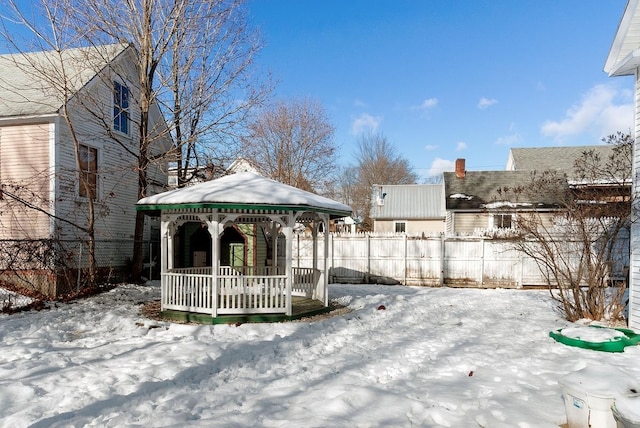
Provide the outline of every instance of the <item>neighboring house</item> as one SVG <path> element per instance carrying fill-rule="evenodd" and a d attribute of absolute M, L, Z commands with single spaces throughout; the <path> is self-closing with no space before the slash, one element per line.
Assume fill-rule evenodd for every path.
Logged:
<path fill-rule="evenodd" d="M 479 231 L 501 229 L 508 229 L 516 227 L 518 212 L 535 211 L 541 213 L 557 211 L 558 205 L 554 195 L 541 195 L 535 200 L 530 200 L 524 191 L 517 195 L 509 194 L 513 189 L 529 187 L 532 179 L 530 171 L 465 171 L 465 159 L 457 159 L 455 172 L 447 172 L 443 174 L 446 215 L 446 234 L 474 234 Z"/>
<path fill-rule="evenodd" d="M 444 232 L 445 218 L 443 188 L 442 184 L 414 184 L 412 185 L 374 185 L 372 192 L 372 203 L 370 215 L 374 222 L 373 226 L 374 232 L 389 233 L 426 234 L 436 234 Z"/>
<path fill-rule="evenodd" d="M 251 161 L 245 158 L 239 157 L 230 164 L 227 168 L 227 172 L 231 173 L 250 172 L 257 174 L 263 175 L 259 167 Z"/>
<path fill-rule="evenodd" d="M 506 169 L 513 171 L 530 171 L 540 173 L 547 171 L 553 171 L 566 177 L 569 187 L 579 199 L 583 201 L 583 207 L 592 211 L 594 217 L 609 216 L 617 216 L 620 211 L 628 212 L 631 187 L 631 165 L 626 163 L 631 155 L 627 149 L 611 144 L 606 145 L 541 147 L 533 148 L 511 148 Z M 613 158 L 616 169 L 612 168 L 606 171 L 601 171 L 588 177 L 580 176 L 576 168 L 577 162 L 586 153 L 590 155 L 586 158 L 587 170 L 593 159 L 599 159 L 602 165 L 601 170 L 607 164 L 609 159 Z"/>
<path fill-rule="evenodd" d="M 603 70 L 610 76 L 633 76 L 635 84 L 635 91 L 634 128 L 633 136 L 637 144 L 640 138 L 640 115 L 637 108 L 640 101 L 640 39 L 638 35 L 640 31 L 640 0 L 629 0 L 616 33 Z M 633 221 L 631 227 L 631 244 L 629 294 L 629 326 L 636 329 L 640 328 L 640 223 Z M 634 149 L 633 160 L 633 180 L 634 194 L 638 195 L 638 181 L 637 172 L 640 165 L 640 153 Z M 637 198 L 634 202 L 636 211 L 640 206 L 640 202 Z"/>
<path fill-rule="evenodd" d="M 138 88 L 134 48 L 122 45 L 107 45 L 96 47 L 66 50 L 59 56 L 54 51 L 0 56 L 0 183 L 3 192 L 0 201 L 0 240 L 53 240 L 65 244 L 67 265 L 78 267 L 86 266 L 86 251 L 81 242 L 87 238 L 81 228 L 87 225 L 87 203 L 90 197 L 95 203 L 95 235 L 98 242 L 96 258 L 99 268 L 110 274 L 125 266 L 132 253 L 138 185 L 137 156 L 139 142 L 137 110 L 132 107 L 138 98 Z M 149 133 L 157 138 L 150 149 L 152 155 L 162 153 L 170 146 L 171 141 L 159 109 L 154 104 L 151 111 L 152 128 Z M 43 274 L 39 286 L 46 294 L 55 295 L 69 291 L 66 284 L 54 274 Z M 166 167 L 149 167 L 149 194 L 159 193 L 166 185 Z M 73 139 L 64 113 L 67 113 L 78 140 L 80 158 L 76 160 Z M 90 186 L 88 193 L 79 183 L 81 174 L 89 180 Z M 42 266 L 28 266 L 36 274 Z M 0 261 L 6 264 L 8 255 Z"/>
<path fill-rule="evenodd" d="M 261 174 L 258 167 L 245 158 L 240 157 L 235 160 L 226 168 L 209 165 L 196 168 L 192 167 L 187 169 L 187 181 L 186 186 L 189 186 L 218 178 L 225 175 L 242 172 L 251 172 L 257 174 Z M 168 169 L 168 186 L 170 190 L 178 188 L 178 167 L 170 165 Z"/>
<path fill-rule="evenodd" d="M 550 170 L 559 172 L 567 175 L 570 180 L 576 179 L 575 172 L 576 160 L 580 158 L 583 153 L 593 151 L 595 155 L 602 159 L 606 159 L 613 154 L 615 145 L 607 144 L 606 145 L 572 146 L 535 147 L 527 148 L 511 148 L 509 154 L 505 170 L 533 171 L 537 171 L 541 172 Z"/>

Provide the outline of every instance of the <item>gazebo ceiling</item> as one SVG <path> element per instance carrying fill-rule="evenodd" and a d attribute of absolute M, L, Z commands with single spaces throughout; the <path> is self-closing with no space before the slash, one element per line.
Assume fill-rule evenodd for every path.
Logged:
<path fill-rule="evenodd" d="M 290 186 L 250 172 L 242 172 L 188 187 L 172 190 L 144 198 L 138 201 L 136 208 L 142 211 L 160 211 L 182 209 L 222 209 L 254 211 L 259 210 L 304 211 L 325 213 L 334 218 L 350 216 L 353 211 L 349 206 L 315 194 Z"/>

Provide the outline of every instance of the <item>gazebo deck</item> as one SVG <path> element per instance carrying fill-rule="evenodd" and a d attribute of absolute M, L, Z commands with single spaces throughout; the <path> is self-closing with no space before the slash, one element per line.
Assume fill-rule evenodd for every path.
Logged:
<path fill-rule="evenodd" d="M 191 322 L 201 324 L 226 324 L 288 321 L 295 320 L 331 311 L 332 307 L 325 307 L 322 302 L 309 298 L 298 296 L 292 296 L 292 315 L 288 316 L 284 314 L 278 313 L 224 315 L 220 315 L 213 317 L 209 315 L 190 312 L 171 310 L 167 310 L 161 311 L 161 317 L 170 320 L 185 322 Z"/>

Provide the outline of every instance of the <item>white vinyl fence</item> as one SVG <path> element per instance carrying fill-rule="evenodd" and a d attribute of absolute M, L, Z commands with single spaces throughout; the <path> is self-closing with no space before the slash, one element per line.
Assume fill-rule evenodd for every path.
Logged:
<path fill-rule="evenodd" d="M 509 241 L 484 237 L 423 237 L 419 236 L 362 234 L 344 235 L 330 234 L 329 239 L 328 258 L 330 282 L 365 283 L 379 283 L 436 286 L 505 287 L 545 286 L 546 282 L 535 262 L 519 251 Z M 294 238 L 293 247 L 294 267 L 312 267 L 313 243 L 311 236 L 299 235 Z M 620 251 L 610 278 L 618 280 L 625 279 L 628 262 L 628 251 Z M 319 239 L 319 255 L 323 254 L 324 239 Z M 322 256 L 318 267 L 322 269 Z M 629 243 L 619 245 L 624 249 Z"/>

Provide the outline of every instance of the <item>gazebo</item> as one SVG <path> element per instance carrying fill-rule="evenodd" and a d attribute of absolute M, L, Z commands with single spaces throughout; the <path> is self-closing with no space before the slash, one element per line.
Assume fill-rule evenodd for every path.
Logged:
<path fill-rule="evenodd" d="M 233 322 L 241 320 L 290 319 L 328 307 L 328 235 L 330 219 L 348 216 L 353 212 L 349 206 L 278 182 L 250 172 L 244 172 L 147 197 L 138 201 L 136 209 L 161 218 L 161 312 L 166 317 L 203 322 Z M 311 267 L 293 266 L 292 250 L 294 231 L 298 227 L 310 228 L 313 238 L 313 261 Z M 323 256 L 318 255 L 319 237 L 324 232 Z M 325 258 L 320 269 L 318 261 L 320 257 Z"/>

